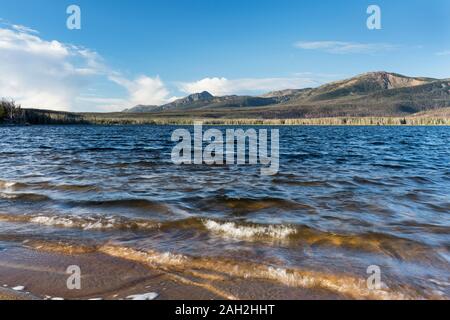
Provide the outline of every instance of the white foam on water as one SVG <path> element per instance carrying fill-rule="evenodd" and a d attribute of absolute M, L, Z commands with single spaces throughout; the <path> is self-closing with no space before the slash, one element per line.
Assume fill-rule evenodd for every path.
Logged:
<path fill-rule="evenodd" d="M 448 287 L 450 286 L 450 282 L 445 281 L 441 281 L 434 279 L 429 279 L 429 281 L 439 286 L 444 287 Z"/>
<path fill-rule="evenodd" d="M 30 222 L 44 225 L 49 226 L 59 226 L 69 228 L 80 228 L 86 230 L 91 230 L 110 229 L 115 227 L 116 220 L 111 218 L 104 218 L 96 220 L 94 219 L 82 219 L 74 217 L 68 217 L 46 216 L 38 216 L 31 219 L 30 218 Z"/>
<path fill-rule="evenodd" d="M 269 279 L 275 280 L 289 286 L 311 288 L 320 287 L 357 298 L 367 298 L 385 300 L 401 300 L 412 299 L 412 297 L 400 292 L 390 291 L 387 287 L 377 290 L 371 290 L 368 288 L 364 279 L 360 279 L 348 277 L 339 277 L 316 273 L 301 272 L 280 268 L 268 267 L 265 273 L 263 270 L 262 275 Z"/>
<path fill-rule="evenodd" d="M 13 289 L 11 290 L 18 291 L 22 291 L 26 288 L 23 286 L 17 286 L 10 289 Z"/>
<path fill-rule="evenodd" d="M 175 254 L 168 252 L 161 253 L 154 251 L 141 251 L 126 247 L 112 246 L 105 245 L 99 249 L 99 251 L 110 255 L 126 259 L 135 260 L 153 265 L 176 266 L 181 265 L 189 259 L 183 255 L 179 254 Z"/>
<path fill-rule="evenodd" d="M 0 180 L 0 188 L 7 189 L 14 187 L 17 183 L 12 181 L 4 181 Z"/>
<path fill-rule="evenodd" d="M 150 293 L 139 294 L 133 295 L 128 296 L 127 299 L 132 300 L 152 300 L 156 299 L 159 295 L 158 294 L 154 292 L 150 292 Z"/>
<path fill-rule="evenodd" d="M 217 233 L 225 235 L 233 238 L 240 239 L 250 239 L 259 237 L 277 239 L 285 239 L 292 235 L 297 233 L 297 229 L 287 226 L 279 225 L 257 226 L 250 226 L 238 225 L 233 222 L 225 222 L 221 223 L 211 220 L 204 220 L 203 223 L 206 228 L 211 231 Z"/>
<path fill-rule="evenodd" d="M 38 216 L 31 219 L 30 220 L 31 223 L 42 224 L 42 225 L 53 226 L 58 225 L 66 227 L 73 227 L 75 222 L 67 218 L 59 217 Z"/>
<path fill-rule="evenodd" d="M 15 199 L 19 196 L 15 194 L 11 194 L 2 192 L 0 194 L 0 198 L 7 199 Z"/>
<path fill-rule="evenodd" d="M 41 215 L 29 218 L 29 222 L 48 226 L 52 226 L 70 228 L 79 228 L 85 230 L 100 230 L 120 228 L 132 228 L 136 227 L 139 229 L 154 229 L 160 227 L 160 224 L 149 221 L 128 220 L 123 218 L 115 217 L 90 217 L 62 216 L 50 216 Z"/>
<path fill-rule="evenodd" d="M 267 266 L 254 264 L 234 263 L 217 259 L 192 259 L 187 256 L 170 253 L 161 253 L 154 251 L 140 251 L 132 248 L 113 246 L 103 246 L 100 251 L 107 254 L 125 259 L 146 263 L 152 266 L 174 267 L 178 268 L 182 266 L 184 270 L 202 270 L 200 269 L 212 270 L 226 274 L 246 279 L 264 279 L 276 281 L 285 285 L 294 287 L 313 288 L 322 288 L 336 292 L 355 298 L 362 298 L 391 300 L 389 299 L 399 300 L 410 299 L 415 297 L 405 293 L 393 291 L 386 287 L 379 290 L 370 290 L 367 286 L 365 279 L 348 276 L 329 274 L 312 271 L 292 269 L 287 269 L 280 267 Z"/>

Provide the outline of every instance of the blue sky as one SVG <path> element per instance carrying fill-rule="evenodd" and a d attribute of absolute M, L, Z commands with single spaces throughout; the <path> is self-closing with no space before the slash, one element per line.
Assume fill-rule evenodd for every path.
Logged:
<path fill-rule="evenodd" d="M 0 96 L 13 98 L 28 107 L 81 111 L 102 111 L 119 110 L 137 104 L 160 104 L 196 91 L 208 90 L 215 94 L 257 94 L 271 90 L 312 86 L 370 71 L 386 70 L 413 76 L 450 78 L 450 0 L 394 0 L 380 1 L 348 0 L 344 1 L 258 0 L 78 0 L 66 1 L 44 0 L 0 0 L 0 72 L 7 76 L 0 79 Z M 66 7 L 76 3 L 81 9 L 82 30 L 69 30 L 66 26 Z M 370 30 L 366 27 L 367 7 L 375 3 L 381 8 L 382 30 Z"/>

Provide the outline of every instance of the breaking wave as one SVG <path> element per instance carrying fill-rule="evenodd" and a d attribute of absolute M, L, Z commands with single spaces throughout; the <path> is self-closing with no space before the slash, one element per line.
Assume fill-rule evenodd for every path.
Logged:
<path fill-rule="evenodd" d="M 113 231 L 162 232 L 170 234 L 172 232 L 189 232 L 193 230 L 213 237 L 250 242 L 262 242 L 276 244 L 282 243 L 289 246 L 306 245 L 327 248 L 339 248 L 361 252 L 380 254 L 404 261 L 422 261 L 426 260 L 445 263 L 441 257 L 436 255 L 428 246 L 414 241 L 385 234 L 370 233 L 355 235 L 335 234 L 314 229 L 301 225 L 270 225 L 231 221 L 224 221 L 201 218 L 192 218 L 176 220 L 155 220 L 132 218 L 118 216 L 86 215 L 82 216 L 70 215 L 46 215 L 42 214 L 32 215 L 0 214 L 0 222 L 36 224 L 58 228 L 71 228 L 89 231 Z"/>
<path fill-rule="evenodd" d="M 14 186 L 18 184 L 17 183 L 12 181 L 8 181 L 0 180 L 0 189 L 6 189 L 14 187 Z"/>
<path fill-rule="evenodd" d="M 206 228 L 212 232 L 227 236 L 232 238 L 241 239 L 265 238 L 278 239 L 285 239 L 292 235 L 297 234 L 297 228 L 281 225 L 270 225 L 266 226 L 248 225 L 239 225 L 234 222 L 224 222 L 220 223 L 213 220 L 204 220 L 203 223 Z"/>
<path fill-rule="evenodd" d="M 41 215 L 4 215 L 0 214 L 0 221 L 9 222 L 30 223 L 63 228 L 74 228 L 86 230 L 102 230 L 115 229 L 119 230 L 134 229 L 138 229 L 147 230 L 159 228 L 160 224 L 156 222 L 148 220 L 129 219 L 122 217 L 113 216 L 105 217 L 96 216 L 84 217 L 73 216 Z"/>
<path fill-rule="evenodd" d="M 384 284 L 380 289 L 376 290 L 369 289 L 365 279 L 354 276 L 296 268 L 286 268 L 273 265 L 268 265 L 242 261 L 227 258 L 215 257 L 195 257 L 169 252 L 160 252 L 153 250 L 141 250 L 129 247 L 111 244 L 92 246 L 61 242 L 37 241 L 27 241 L 26 246 L 32 249 L 71 255 L 75 254 L 100 253 L 113 257 L 139 263 L 153 269 L 160 270 L 177 281 L 203 287 L 227 299 L 239 299 L 239 297 L 216 287 L 216 281 L 222 281 L 232 277 L 248 281 L 273 281 L 289 287 L 311 289 L 323 289 L 340 294 L 346 297 L 353 299 L 401 300 L 431 298 L 436 300 L 444 297 L 437 295 L 423 296 L 413 289 L 408 287 L 390 288 Z"/>
<path fill-rule="evenodd" d="M 442 296 L 436 295 L 425 297 L 417 293 L 414 289 L 404 286 L 397 288 L 390 288 L 384 284 L 377 291 L 368 288 L 366 279 L 348 275 L 314 271 L 297 268 L 290 269 L 282 267 L 235 260 L 217 257 L 193 257 L 167 252 L 162 253 L 154 250 L 139 250 L 129 247 L 110 245 L 105 245 L 98 248 L 100 252 L 116 257 L 141 263 L 153 268 L 159 268 L 168 272 L 196 277 L 205 280 L 222 280 L 228 277 L 234 277 L 244 279 L 273 281 L 291 287 L 314 289 L 324 289 L 341 294 L 353 299 L 403 300 L 427 298 L 442 299 Z M 231 299 L 239 298 L 225 293 L 223 297 Z M 216 288 L 211 287 L 217 292 Z"/>

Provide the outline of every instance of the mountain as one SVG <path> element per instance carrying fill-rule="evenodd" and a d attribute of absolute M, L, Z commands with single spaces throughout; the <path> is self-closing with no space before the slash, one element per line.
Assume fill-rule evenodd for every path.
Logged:
<path fill-rule="evenodd" d="M 143 113 L 152 112 L 158 109 L 159 107 L 160 106 L 152 105 L 138 105 L 132 108 L 123 110 L 122 112 L 127 113 Z"/>
<path fill-rule="evenodd" d="M 438 79 L 422 78 L 413 78 L 393 73 L 383 72 L 372 72 L 357 76 L 353 78 L 324 85 L 316 89 L 311 90 L 308 98 L 315 100 L 315 101 L 333 99 L 352 96 L 364 95 L 387 90 L 405 88 L 423 85 L 437 80 Z"/>
<path fill-rule="evenodd" d="M 252 123 L 262 124 L 266 119 L 277 123 L 320 124 L 352 123 L 357 124 L 390 124 L 394 123 L 423 124 L 450 124 L 450 79 L 437 79 L 422 77 L 410 77 L 390 72 L 370 72 L 348 79 L 326 84 L 316 88 L 290 89 L 270 92 L 260 96 L 240 96 L 234 95 L 217 97 L 207 92 L 197 93 L 161 106 L 147 105 L 140 105 L 122 112 L 106 113 L 85 113 L 65 112 L 37 109 L 23 109 L 11 102 L 0 100 L 0 124 L 150 124 L 170 123 L 188 124 L 197 119 L 227 124 L 233 123 L 244 124 Z"/>
<path fill-rule="evenodd" d="M 301 95 L 306 93 L 311 92 L 312 88 L 307 88 L 303 89 L 288 89 L 277 91 L 273 91 L 265 94 L 260 97 L 276 99 L 277 102 L 280 103 L 287 102 L 291 100 L 292 98 L 301 96 Z"/>
<path fill-rule="evenodd" d="M 428 78 L 413 78 L 404 76 L 399 74 L 384 72 L 370 72 L 352 78 L 323 85 L 317 88 L 295 89 L 290 89 L 268 93 L 263 97 L 275 97 L 284 99 L 286 101 L 318 101 L 335 100 L 341 98 L 348 98 L 365 95 L 381 91 L 418 86 L 430 83 L 439 80 Z"/>
<path fill-rule="evenodd" d="M 302 92 L 311 90 L 311 88 L 306 88 L 308 89 L 288 89 L 277 91 L 273 91 L 265 94 L 260 97 L 271 98 L 281 98 L 291 96 L 293 96 Z"/>
<path fill-rule="evenodd" d="M 204 92 L 192 94 L 184 98 L 179 99 L 167 104 L 160 106 L 160 111 L 171 110 L 175 109 L 196 108 L 202 107 L 211 104 L 214 100 L 214 96 L 208 92 L 204 91 Z"/>
<path fill-rule="evenodd" d="M 226 108 L 232 108 L 255 107 L 272 105 L 278 103 L 277 99 L 261 97 L 239 96 L 234 95 L 229 96 L 216 97 L 205 91 L 203 92 L 190 95 L 186 97 L 161 106 L 144 106 L 140 105 L 133 108 L 124 110 L 124 112 L 131 113 L 158 112 L 187 110 L 197 110 L 205 108 L 211 108 L 215 109 Z"/>
<path fill-rule="evenodd" d="M 207 92 L 197 93 L 162 106 L 138 106 L 125 112 L 141 113 L 145 112 L 172 115 L 179 113 L 185 116 L 207 113 L 208 116 L 219 117 L 289 118 L 346 117 L 385 116 L 404 116 L 435 109 L 450 107 L 450 79 L 437 79 L 422 77 L 408 77 L 403 75 L 381 71 L 367 73 L 351 78 L 326 84 L 316 88 L 292 89 L 270 92 L 260 96 L 230 96 L 216 97 Z"/>
<path fill-rule="evenodd" d="M 328 116 L 332 117 L 337 116 L 401 116 L 438 108 L 450 107 L 450 81 L 420 77 L 408 77 L 394 73 L 382 72 L 373 72 L 357 76 L 353 78 L 324 85 L 318 88 L 306 90 L 291 96 L 283 106 L 285 108 L 307 117 Z"/>
<path fill-rule="evenodd" d="M 148 105 L 139 105 L 134 107 L 130 109 L 126 109 L 122 112 L 131 113 L 141 113 L 158 111 L 159 112 L 176 108 L 180 109 L 187 106 L 191 107 L 198 106 L 203 106 L 208 105 L 213 102 L 214 96 L 205 91 L 201 93 L 196 93 L 188 96 L 184 98 L 176 100 L 168 104 L 160 106 Z"/>

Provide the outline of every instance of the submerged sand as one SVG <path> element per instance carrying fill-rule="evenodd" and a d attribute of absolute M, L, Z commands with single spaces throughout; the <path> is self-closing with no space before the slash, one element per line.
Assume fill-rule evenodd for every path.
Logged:
<path fill-rule="evenodd" d="M 70 254 L 44 251 L 18 246 L 0 252 L 0 300 L 66 299 L 91 299 L 114 300 L 127 299 L 131 296 L 153 293 L 157 294 L 156 299 L 171 300 L 249 299 L 345 299 L 342 295 L 322 289 L 292 288 L 272 281 L 254 279 L 230 278 L 224 279 L 213 274 L 209 276 L 198 278 L 193 273 L 187 274 L 158 269 L 136 262 L 114 257 L 103 253 L 93 252 Z M 70 265 L 78 265 L 82 271 L 81 290 L 68 290 L 67 285 L 67 280 L 70 275 L 65 272 Z M 18 286 L 23 286 L 24 290 L 18 291 L 11 289 Z"/>

